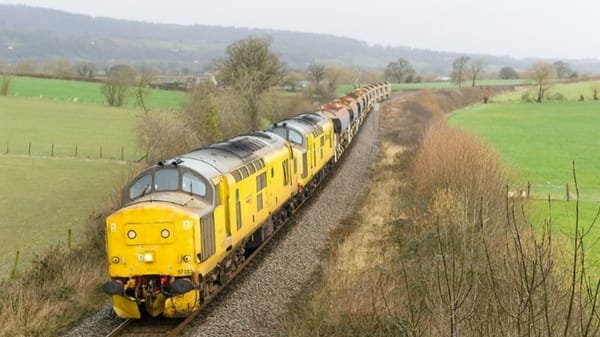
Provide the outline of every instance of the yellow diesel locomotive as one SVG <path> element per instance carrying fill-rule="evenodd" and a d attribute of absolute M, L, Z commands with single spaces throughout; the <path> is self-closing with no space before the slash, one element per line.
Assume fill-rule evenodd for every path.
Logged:
<path fill-rule="evenodd" d="M 269 129 L 240 136 L 215 144 L 209 145 L 178 157 L 162 161 L 146 169 L 132 180 L 123 190 L 121 208 L 106 219 L 106 244 L 110 280 L 103 285 L 103 291 L 111 296 L 115 313 L 122 318 L 140 318 L 145 311 L 149 316 L 184 317 L 199 309 L 206 299 L 231 278 L 252 250 L 258 247 L 295 212 L 334 166 L 375 103 L 389 97 L 391 90 L 389 83 L 378 83 L 356 90 L 315 112 L 302 114 L 276 123 Z"/>

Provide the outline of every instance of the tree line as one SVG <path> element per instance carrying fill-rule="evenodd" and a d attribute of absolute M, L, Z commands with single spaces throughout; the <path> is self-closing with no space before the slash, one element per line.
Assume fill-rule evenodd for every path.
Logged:
<path fill-rule="evenodd" d="M 477 81 L 482 79 L 483 76 L 489 79 L 531 79 L 538 87 L 538 94 L 535 101 L 541 102 L 545 90 L 544 87 L 548 80 L 553 79 L 565 80 L 570 79 L 577 79 L 580 75 L 571 69 L 569 64 L 560 60 L 553 63 L 543 62 L 544 61 L 536 62 L 520 73 L 516 71 L 513 67 L 507 66 L 503 67 L 496 73 L 484 73 L 485 61 L 481 58 L 476 58 L 468 56 L 461 56 L 453 60 L 452 65 L 452 70 L 447 78 L 443 76 L 435 76 L 434 80 L 449 80 L 455 85 L 460 88 L 466 83 L 473 87 L 477 86 Z M 403 58 L 399 58 L 395 61 L 390 61 L 384 71 L 384 76 L 386 80 L 396 83 L 418 83 L 425 79 L 431 81 L 431 74 L 418 74 L 409 60 Z"/>
<path fill-rule="evenodd" d="M 244 110 L 250 117 L 253 127 L 257 128 L 260 123 L 258 112 L 258 98 L 271 87 L 279 85 L 295 91 L 298 87 L 306 88 L 316 98 L 330 98 L 335 95 L 335 88 L 340 82 L 358 85 L 362 82 L 375 81 L 384 79 L 396 83 L 417 83 L 425 81 L 448 80 L 460 88 L 467 83 L 474 88 L 482 78 L 514 79 L 524 78 L 531 79 L 538 88 L 535 101 L 539 102 L 543 100 L 548 81 L 552 79 L 573 79 L 579 77 L 565 61 L 557 61 L 551 64 L 546 62 L 537 62 L 521 73 L 508 66 L 503 67 L 496 73 L 485 73 L 485 63 L 483 59 L 467 56 L 461 56 L 453 60 L 451 73 L 446 76 L 428 73 L 418 73 L 409 60 L 402 58 L 389 62 L 382 73 L 374 71 L 368 72 L 354 69 L 314 62 L 301 71 L 289 69 L 272 49 L 270 39 L 250 37 L 230 44 L 226 50 L 226 57 L 213 61 L 206 69 L 212 74 L 219 85 L 234 91 L 242 100 Z M 30 61 L 23 61 L 11 64 L 0 60 L 0 95 L 8 95 L 12 76 L 16 74 L 41 74 L 60 78 L 102 81 L 101 90 L 109 106 L 121 106 L 126 103 L 127 97 L 134 96 L 137 105 L 146 111 L 146 97 L 149 93 L 148 89 L 163 72 L 160 68 L 149 66 L 134 67 L 120 63 L 100 70 L 94 62 L 74 62 L 64 57 L 50 61 L 42 66 Z M 191 70 L 186 67 L 175 72 L 179 75 L 186 75 L 193 79 Z M 188 83 L 189 90 L 194 83 Z M 259 77 L 262 81 L 256 82 Z"/>

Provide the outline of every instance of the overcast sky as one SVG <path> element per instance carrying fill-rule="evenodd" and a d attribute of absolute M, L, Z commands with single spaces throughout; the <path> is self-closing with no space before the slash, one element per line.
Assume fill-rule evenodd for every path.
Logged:
<path fill-rule="evenodd" d="M 185 24 L 197 24 L 276 29 L 330 34 L 355 38 L 373 44 L 401 46 L 467 53 L 484 53 L 519 57 L 541 57 L 569 59 L 578 58 L 600 58 L 600 0 L 496 0 L 319 0 L 162 0 L 0 0 L 0 4 L 19 4 L 58 9 L 76 13 L 151 22 Z"/>

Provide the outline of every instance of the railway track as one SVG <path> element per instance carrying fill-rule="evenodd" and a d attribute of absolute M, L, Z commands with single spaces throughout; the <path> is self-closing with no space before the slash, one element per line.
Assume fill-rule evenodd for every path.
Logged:
<path fill-rule="evenodd" d="M 108 334 L 109 337 L 115 336 L 130 337 L 152 337 L 177 336 L 185 327 L 184 321 L 187 319 L 155 319 L 139 320 L 125 320 L 115 329 Z"/>
<path fill-rule="evenodd" d="M 237 276 L 254 258 L 277 234 L 293 217 L 293 216 L 276 229 L 272 235 L 262 244 L 252 252 L 231 276 L 227 282 L 219 287 L 211 296 L 205 299 L 200 308 L 184 319 L 162 318 L 144 318 L 137 320 L 129 319 L 124 321 L 105 337 L 174 337 L 179 335 L 194 318 L 224 290 Z"/>

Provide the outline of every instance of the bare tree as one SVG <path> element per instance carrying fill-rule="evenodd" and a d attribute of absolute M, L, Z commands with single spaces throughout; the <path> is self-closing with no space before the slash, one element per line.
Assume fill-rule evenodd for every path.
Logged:
<path fill-rule="evenodd" d="M 554 68 L 556 75 L 559 79 L 566 79 L 571 77 L 574 73 L 571 69 L 568 63 L 567 63 L 563 61 L 557 61 L 552 64 Z"/>
<path fill-rule="evenodd" d="M 504 67 L 500 69 L 499 74 L 499 78 L 502 79 L 517 79 L 519 78 L 519 74 L 516 72 L 514 68 L 510 67 Z"/>
<path fill-rule="evenodd" d="M 437 224 L 436 236 L 438 249 L 436 253 L 438 258 L 434 261 L 435 268 L 434 281 L 430 288 L 438 290 L 432 293 L 431 299 L 434 312 L 438 313 L 449 325 L 447 335 L 453 337 L 459 336 L 459 327 L 473 309 L 468 308 L 470 301 L 475 295 L 475 282 L 471 276 L 475 273 L 474 263 L 476 260 L 474 254 L 476 245 L 468 239 L 474 237 L 467 227 L 450 222 L 445 224 Z"/>
<path fill-rule="evenodd" d="M 222 133 L 219 126 L 218 115 L 218 110 L 216 102 L 217 98 L 217 91 L 215 86 L 209 80 L 198 84 L 194 84 L 184 105 L 184 117 L 186 121 L 185 125 L 190 125 L 195 132 L 196 137 L 202 145 L 216 142 L 222 140 Z"/>
<path fill-rule="evenodd" d="M 145 99 L 150 92 L 148 89 L 155 77 L 160 74 L 160 69 L 152 67 L 142 67 L 139 72 L 139 75 L 137 76 L 134 91 L 135 96 L 136 100 L 136 104 L 141 107 L 144 111 L 148 111 L 149 109 L 146 105 L 146 101 Z"/>
<path fill-rule="evenodd" d="M 24 60 L 24 61 L 17 62 L 14 66 L 14 73 L 17 74 L 35 74 L 39 72 L 39 66 L 35 62 L 31 61 Z"/>
<path fill-rule="evenodd" d="M 10 84 L 12 80 L 12 76 L 8 74 L 2 74 L 2 79 L 0 82 L 0 96 L 7 96 L 10 86 Z"/>
<path fill-rule="evenodd" d="M 540 103 L 543 99 L 545 91 L 547 88 L 548 82 L 554 75 L 554 68 L 552 65 L 545 62 L 536 62 L 531 66 L 529 73 L 529 77 L 535 82 L 538 89 L 537 97 L 536 98 L 536 102 Z"/>
<path fill-rule="evenodd" d="M 282 84 L 288 89 L 286 90 L 295 91 L 302 80 L 306 79 L 306 74 L 305 72 L 295 71 L 288 71 L 283 79 L 283 83 Z"/>
<path fill-rule="evenodd" d="M 107 75 L 107 79 L 101 89 L 102 92 L 106 99 L 107 103 L 111 106 L 122 106 L 125 104 L 129 88 L 135 83 L 136 73 L 132 67 L 125 65 L 115 65 L 106 71 Z"/>
<path fill-rule="evenodd" d="M 483 68 L 484 63 L 482 59 L 471 59 L 468 66 L 468 71 L 472 81 L 472 87 L 475 87 L 475 84 L 478 77 Z"/>
<path fill-rule="evenodd" d="M 174 117 L 172 113 L 161 111 L 146 111 L 143 115 L 139 116 L 136 122 L 135 129 L 139 145 L 146 151 L 146 162 L 157 162 L 158 160 L 168 158 L 188 151 L 198 144 L 191 126 L 185 122 L 183 118 Z"/>
<path fill-rule="evenodd" d="M 46 72 L 51 75 L 61 78 L 69 78 L 75 76 L 75 68 L 72 63 L 70 59 L 65 57 L 61 57 L 51 61 L 46 64 Z"/>
<path fill-rule="evenodd" d="M 82 78 L 93 78 L 95 74 L 96 70 L 96 67 L 94 63 L 90 62 L 83 62 L 78 64 L 77 64 L 76 68 L 78 76 Z"/>
<path fill-rule="evenodd" d="M 415 71 L 408 60 L 400 58 L 396 61 L 388 63 L 384 73 L 386 80 L 388 80 L 399 83 L 404 81 L 409 75 L 414 75 Z"/>
<path fill-rule="evenodd" d="M 459 88 L 462 86 L 462 82 L 464 81 L 468 62 L 470 61 L 470 57 L 466 56 L 462 56 L 454 60 L 453 65 L 453 70 L 451 74 L 451 78 L 452 82 L 456 84 Z"/>
<path fill-rule="evenodd" d="M 326 71 L 325 73 L 326 68 L 324 64 L 312 64 L 307 67 L 307 72 L 309 77 L 314 83 L 317 89 L 317 91 L 320 86 L 321 81 L 323 80 L 325 76 Z"/>
<path fill-rule="evenodd" d="M 243 98 L 245 105 L 244 111 L 249 115 L 254 129 L 260 128 L 260 122 L 258 108 L 258 100 L 261 94 L 271 87 L 281 82 L 284 74 L 284 68 L 277 55 L 270 50 L 270 40 L 262 38 L 256 38 L 253 37 L 235 42 L 227 47 L 226 57 L 218 62 L 217 69 L 219 71 L 218 78 L 221 83 L 232 88 L 239 96 Z"/>
<path fill-rule="evenodd" d="M 0 96 L 7 96 L 10 86 L 12 79 L 11 71 L 11 67 L 8 63 L 2 62 L 0 64 L 0 74 L 1 78 L 0 83 Z"/>

